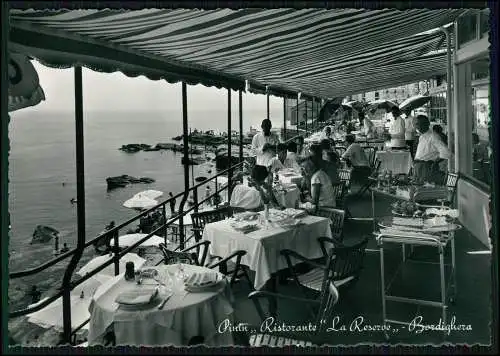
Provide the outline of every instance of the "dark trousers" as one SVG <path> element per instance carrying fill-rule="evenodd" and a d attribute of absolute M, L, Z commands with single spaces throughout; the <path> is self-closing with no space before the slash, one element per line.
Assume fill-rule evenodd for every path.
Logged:
<path fill-rule="evenodd" d="M 406 140 L 406 143 L 409 148 L 412 159 L 414 159 L 414 157 L 416 149 L 415 140 Z"/>

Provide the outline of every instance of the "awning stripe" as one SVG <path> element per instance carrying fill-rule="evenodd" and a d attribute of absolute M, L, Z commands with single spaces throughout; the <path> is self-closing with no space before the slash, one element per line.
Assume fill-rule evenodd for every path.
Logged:
<path fill-rule="evenodd" d="M 269 85 L 268 92 L 291 97 L 299 91 L 305 95 L 327 98 L 341 96 L 363 87 L 381 86 L 444 72 L 446 67 L 446 54 L 422 58 L 424 54 L 441 49 L 445 45 L 443 33 L 421 33 L 450 23 L 466 9 L 414 9 L 403 11 L 392 9 L 375 10 L 353 9 L 264 9 L 250 8 L 237 10 L 225 9 L 206 10 L 188 9 L 148 9 L 137 11 L 87 10 L 55 12 L 11 11 L 11 25 L 15 34 L 11 38 L 40 56 L 47 56 L 48 62 L 73 63 L 80 56 L 91 62 L 91 67 L 98 68 L 100 60 L 107 71 L 121 69 L 132 75 L 138 72 L 158 78 L 163 70 L 165 79 L 174 81 L 184 77 L 193 82 L 199 77 L 199 82 L 240 88 L 246 79 L 254 83 L 250 89 L 258 91 Z M 36 33 L 43 33 L 43 42 L 33 40 Z M 29 34 L 30 38 L 22 39 L 20 33 Z M 64 45 L 50 43 L 63 40 Z M 59 51 L 62 58 L 56 58 Z"/>

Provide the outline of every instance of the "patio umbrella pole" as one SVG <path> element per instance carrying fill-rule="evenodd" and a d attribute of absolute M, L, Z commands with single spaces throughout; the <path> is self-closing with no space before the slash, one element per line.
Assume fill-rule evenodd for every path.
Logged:
<path fill-rule="evenodd" d="M 283 133 L 284 137 L 283 141 L 285 141 L 287 140 L 286 123 L 286 98 L 283 98 Z"/>
<path fill-rule="evenodd" d="M 296 134 L 299 135 L 299 95 L 297 92 L 296 105 Z"/>
<path fill-rule="evenodd" d="M 239 158 L 240 162 L 243 161 L 243 121 L 242 102 L 242 91 L 240 88 L 239 93 L 239 138 L 240 142 L 239 149 Z"/>
<path fill-rule="evenodd" d="M 63 316 L 63 339 L 65 343 L 70 343 L 71 339 L 72 326 L 71 319 L 71 301 L 70 297 L 71 287 L 71 278 L 78 263 L 82 255 L 85 246 L 85 197 L 84 164 L 84 137 L 83 114 L 82 66 L 78 66 L 74 68 L 75 104 L 75 120 L 76 142 L 76 170 L 77 192 L 77 247 L 75 253 L 67 267 L 63 278 L 62 287 L 63 292 L 62 296 Z"/>
<path fill-rule="evenodd" d="M 227 117 L 228 143 L 228 166 L 231 167 L 232 165 L 232 138 L 231 115 L 231 90 L 229 87 L 228 92 L 227 102 L 228 108 Z M 231 185 L 233 173 L 232 169 L 231 168 L 228 172 L 228 187 L 227 185 L 228 198 L 230 197 L 231 191 Z M 218 188 L 219 187 L 216 187 L 216 192 Z"/>

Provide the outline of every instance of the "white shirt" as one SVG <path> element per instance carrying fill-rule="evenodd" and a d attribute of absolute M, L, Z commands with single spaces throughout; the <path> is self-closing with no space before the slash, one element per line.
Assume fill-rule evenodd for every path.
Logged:
<path fill-rule="evenodd" d="M 449 158 L 450 154 L 447 146 L 444 144 L 439 136 L 430 129 L 425 133 L 420 135 L 415 155 L 415 160 L 432 161 L 441 158 L 445 159 Z"/>
<path fill-rule="evenodd" d="M 274 173 L 277 170 L 283 169 L 284 167 L 282 163 L 279 160 L 276 155 L 271 152 L 264 152 L 264 153 L 257 157 L 256 165 L 261 165 L 266 167 L 269 171 Z"/>
<path fill-rule="evenodd" d="M 363 126 L 363 131 L 364 133 L 367 137 L 367 139 L 370 139 L 374 137 L 375 130 L 373 122 L 369 119 L 365 117 L 364 119 Z"/>
<path fill-rule="evenodd" d="M 320 192 L 318 204 L 320 206 L 336 207 L 336 201 L 335 192 L 332 185 L 331 181 L 327 174 L 321 169 L 314 173 L 311 179 L 311 192 L 312 190 L 312 185 L 316 184 L 320 184 Z"/>
<path fill-rule="evenodd" d="M 369 166 L 369 162 L 364 151 L 364 150 L 359 143 L 352 143 L 347 149 L 343 155 L 342 156 L 343 159 L 349 159 L 351 162 L 353 166 Z"/>
<path fill-rule="evenodd" d="M 260 165 L 264 165 L 259 163 L 259 157 L 263 154 L 262 150 L 263 146 L 267 143 L 274 145 L 280 144 L 280 140 L 277 134 L 273 132 L 271 132 L 269 136 L 265 136 L 262 132 L 255 134 L 252 140 L 252 149 L 254 153 L 256 156 L 257 163 L 256 164 Z"/>
<path fill-rule="evenodd" d="M 287 152 L 287 156 L 283 164 L 285 168 L 290 168 L 296 171 L 300 172 L 300 167 L 297 161 L 297 157 L 296 153 L 292 152 Z"/>
<path fill-rule="evenodd" d="M 414 124 L 414 118 L 413 116 L 409 116 L 404 119 L 405 127 L 405 140 L 414 140 L 415 138 L 416 130 Z"/>
<path fill-rule="evenodd" d="M 405 123 L 404 121 L 401 117 L 397 116 L 399 117 L 393 119 L 391 123 L 389 128 L 389 132 L 391 136 L 391 147 L 404 147 L 406 146 L 405 137 Z"/>
<path fill-rule="evenodd" d="M 254 209 L 259 208 L 262 204 L 262 199 L 260 194 L 258 190 L 254 187 L 250 187 L 243 184 L 237 184 L 233 189 L 231 196 L 230 202 L 230 206 L 235 207 L 246 209 Z"/>

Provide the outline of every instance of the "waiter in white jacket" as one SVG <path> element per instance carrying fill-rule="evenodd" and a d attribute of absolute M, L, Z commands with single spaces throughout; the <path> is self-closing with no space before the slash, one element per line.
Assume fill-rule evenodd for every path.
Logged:
<path fill-rule="evenodd" d="M 401 113 L 398 107 L 394 107 L 390 110 L 393 116 L 393 120 L 391 124 L 389 129 L 389 133 L 391 136 L 390 144 L 392 149 L 402 149 L 406 147 L 405 134 L 405 121 L 400 117 Z"/>
<path fill-rule="evenodd" d="M 271 133 L 272 124 L 269 119 L 264 119 L 261 124 L 262 132 L 255 135 L 252 140 L 252 149 L 255 154 L 256 158 L 256 165 L 266 166 L 267 158 L 265 154 L 271 147 L 279 144 L 280 142 L 278 135 L 272 132 Z"/>

